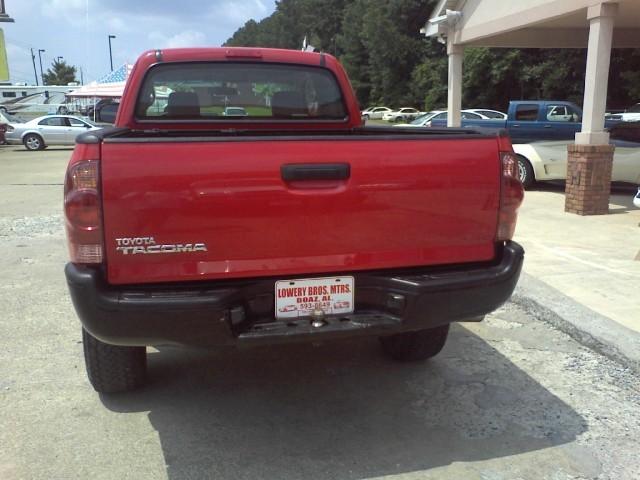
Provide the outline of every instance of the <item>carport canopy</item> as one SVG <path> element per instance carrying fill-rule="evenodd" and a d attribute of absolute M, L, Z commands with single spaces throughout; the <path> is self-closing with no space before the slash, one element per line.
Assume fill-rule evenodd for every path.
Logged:
<path fill-rule="evenodd" d="M 448 99 L 448 126 L 460 126 L 463 50 L 465 46 L 524 48 L 587 48 L 587 62 L 585 76 L 582 131 L 576 134 L 576 144 L 608 144 L 608 133 L 604 131 L 604 123 L 611 48 L 640 48 L 640 0 L 520 0 L 516 1 L 494 0 L 441 0 L 421 32 L 446 43 L 449 60 Z"/>

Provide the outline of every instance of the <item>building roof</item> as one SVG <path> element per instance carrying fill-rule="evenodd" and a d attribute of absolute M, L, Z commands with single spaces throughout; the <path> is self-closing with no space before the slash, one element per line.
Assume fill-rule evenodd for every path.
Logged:
<path fill-rule="evenodd" d="M 589 31 L 588 8 L 601 3 L 596 0 L 521 0 L 515 1 L 493 0 L 440 0 L 422 32 L 428 36 L 442 36 L 453 35 L 453 43 L 472 46 L 538 48 L 587 48 Z M 640 47 L 640 2 L 636 0 L 612 0 L 607 3 L 618 5 L 613 38 L 613 48 L 631 48 Z M 447 10 L 460 11 L 463 17 L 453 26 L 444 22 L 434 22 L 433 20 L 446 15 Z"/>

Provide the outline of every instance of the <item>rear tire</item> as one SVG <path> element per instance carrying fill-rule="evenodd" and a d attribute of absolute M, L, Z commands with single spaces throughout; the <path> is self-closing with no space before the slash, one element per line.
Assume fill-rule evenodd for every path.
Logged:
<path fill-rule="evenodd" d="M 449 324 L 439 327 L 411 332 L 402 333 L 390 336 L 380 338 L 381 345 L 386 354 L 397 360 L 406 362 L 423 360 L 434 357 L 441 351 L 445 344 L 448 336 L 449 328 Z"/>
<path fill-rule="evenodd" d="M 36 151 L 41 150 L 45 148 L 45 144 L 43 138 L 36 134 L 27 134 L 23 139 L 23 143 L 26 149 L 32 151 Z"/>
<path fill-rule="evenodd" d="M 533 169 L 529 161 L 524 157 L 520 155 L 517 155 L 518 167 L 518 176 L 525 189 L 527 189 L 533 186 L 535 182 L 535 177 Z"/>
<path fill-rule="evenodd" d="M 146 347 L 127 347 L 110 345 L 102 342 L 91 335 L 83 328 L 82 332 L 85 362 L 88 376 L 91 384 L 96 391 L 102 393 L 113 393 L 130 391 L 142 385 L 146 377 Z"/>

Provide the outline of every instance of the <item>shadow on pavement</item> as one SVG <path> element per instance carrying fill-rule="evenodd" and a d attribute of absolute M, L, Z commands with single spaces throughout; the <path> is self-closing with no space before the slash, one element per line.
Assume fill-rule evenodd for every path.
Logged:
<path fill-rule="evenodd" d="M 616 205 L 609 208 L 609 214 L 615 214 L 628 213 L 633 210 L 638 210 L 633 204 L 633 198 L 639 188 L 635 185 L 624 183 L 615 183 L 611 185 L 610 204 Z M 565 186 L 564 181 L 554 181 L 550 182 L 540 182 L 528 190 L 533 191 L 537 191 L 555 193 L 564 197 L 565 191 Z"/>
<path fill-rule="evenodd" d="M 454 326 L 447 347 L 435 360 L 419 364 L 395 364 L 380 353 L 376 338 L 315 346 L 303 345 L 247 350 L 214 352 L 168 348 L 149 354 L 150 386 L 138 392 L 117 396 L 101 396 L 106 407 L 115 412 L 149 411 L 149 418 L 160 437 L 169 478 L 273 478 L 356 479 L 424 470 L 447 464 L 509 456 L 567 443 L 587 429 L 582 417 L 481 339 L 461 326 Z"/>
<path fill-rule="evenodd" d="M 48 151 L 73 151 L 75 146 L 48 146 L 43 150 L 39 150 L 35 151 L 27 150 L 24 146 L 20 145 L 0 145 L 0 151 L 6 151 L 19 152 L 32 155 L 36 155 L 43 152 Z"/>

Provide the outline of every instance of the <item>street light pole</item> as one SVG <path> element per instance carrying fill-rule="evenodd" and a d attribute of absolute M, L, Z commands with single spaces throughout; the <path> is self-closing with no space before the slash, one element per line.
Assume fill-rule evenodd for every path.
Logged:
<path fill-rule="evenodd" d="M 45 85 L 45 81 L 43 75 L 43 71 L 42 62 L 41 53 L 43 53 L 46 51 L 43 49 L 38 49 L 38 51 L 39 61 L 41 74 L 42 84 Z"/>
<path fill-rule="evenodd" d="M 39 84 L 37 74 L 37 72 L 35 60 L 35 55 L 33 51 L 33 48 L 31 48 L 31 56 L 33 65 L 35 81 L 37 87 Z"/>
<path fill-rule="evenodd" d="M 109 49 L 110 63 L 111 71 L 113 71 L 112 48 L 111 45 L 111 40 L 116 38 L 116 36 L 114 35 L 109 34 L 108 37 Z"/>

